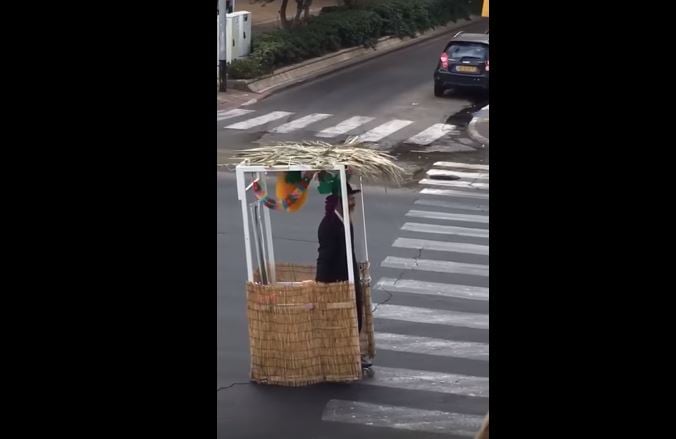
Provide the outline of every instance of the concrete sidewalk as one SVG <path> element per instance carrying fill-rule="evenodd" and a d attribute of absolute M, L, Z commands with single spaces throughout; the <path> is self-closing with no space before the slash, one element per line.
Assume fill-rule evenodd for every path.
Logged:
<path fill-rule="evenodd" d="M 264 96 L 262 94 L 228 88 L 226 93 L 218 92 L 218 111 L 233 109 L 245 105 L 249 105 L 255 103 Z"/>

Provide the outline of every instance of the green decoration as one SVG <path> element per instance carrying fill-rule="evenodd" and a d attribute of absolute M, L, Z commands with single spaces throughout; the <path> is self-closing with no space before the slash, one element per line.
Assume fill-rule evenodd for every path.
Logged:
<path fill-rule="evenodd" d="M 285 179 L 286 183 L 293 184 L 300 183 L 302 179 L 301 171 L 288 171 L 290 172 L 286 172 L 286 176 Z"/>

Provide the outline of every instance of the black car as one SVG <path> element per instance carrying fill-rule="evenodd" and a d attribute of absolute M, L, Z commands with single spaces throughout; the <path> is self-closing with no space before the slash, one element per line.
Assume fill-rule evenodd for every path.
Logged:
<path fill-rule="evenodd" d="M 464 33 L 460 32 L 450 40 L 441 54 L 434 73 L 434 90 L 435 96 L 442 96 L 446 89 L 471 88 L 488 90 L 489 84 L 489 33 L 482 34 L 476 33 Z"/>

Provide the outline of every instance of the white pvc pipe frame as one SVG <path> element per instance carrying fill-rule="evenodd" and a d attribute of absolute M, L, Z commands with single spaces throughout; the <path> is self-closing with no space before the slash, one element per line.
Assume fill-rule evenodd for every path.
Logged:
<path fill-rule="evenodd" d="M 245 173 L 257 173 L 261 186 L 265 188 L 265 179 L 262 173 L 275 172 L 302 171 L 339 171 L 341 180 L 341 196 L 343 209 L 344 225 L 348 274 L 349 283 L 354 284 L 355 279 L 354 266 L 352 262 L 352 253 L 351 234 L 349 216 L 344 213 L 349 212 L 347 190 L 346 165 L 339 165 L 319 169 L 306 165 L 272 166 L 256 166 L 240 164 L 236 166 L 236 175 L 238 199 L 241 203 L 243 223 L 248 280 L 253 283 L 253 265 L 246 194 L 248 188 L 245 181 Z M 271 266 L 271 282 L 275 283 L 274 265 L 275 265 L 273 244 L 272 240 L 269 213 L 268 209 L 263 209 L 263 213 L 267 231 L 266 233 L 267 251 Z M 365 216 L 364 217 L 364 241 L 366 246 L 366 239 Z M 368 260 L 368 251 L 366 247 L 366 259 Z M 363 195 L 362 191 L 362 211 L 363 209 Z"/>

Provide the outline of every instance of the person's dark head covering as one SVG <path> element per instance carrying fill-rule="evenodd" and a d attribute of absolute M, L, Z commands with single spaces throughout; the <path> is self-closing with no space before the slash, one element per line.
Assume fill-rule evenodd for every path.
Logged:
<path fill-rule="evenodd" d="M 361 192 L 361 190 L 356 189 L 358 190 L 353 189 L 351 185 L 347 182 L 347 189 L 348 195 L 352 195 Z M 341 193 L 341 187 L 338 183 L 334 189 L 332 196 L 333 195 L 340 197 Z"/>

